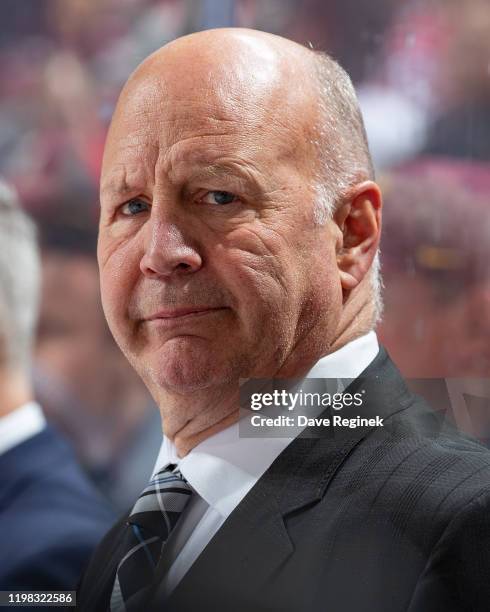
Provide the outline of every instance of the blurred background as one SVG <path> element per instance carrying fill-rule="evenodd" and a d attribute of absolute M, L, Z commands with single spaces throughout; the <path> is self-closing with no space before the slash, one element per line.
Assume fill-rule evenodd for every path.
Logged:
<path fill-rule="evenodd" d="M 44 292 L 36 352 L 35 377 L 37 396 L 49 419 L 70 438 L 85 469 L 118 509 L 127 509 L 148 479 L 161 439 L 159 415 L 149 396 L 112 341 L 101 313 L 95 252 L 98 211 L 98 178 L 105 135 L 119 91 L 129 74 L 145 56 L 174 38 L 196 30 L 231 25 L 267 30 L 329 52 L 349 71 L 357 88 L 378 175 L 386 196 L 382 249 L 386 312 L 378 334 L 405 375 L 412 378 L 447 377 L 457 422 L 462 428 L 484 440 L 489 440 L 490 311 L 490 0 L 183 0 L 1 0 L 0 9 L 0 175 L 17 188 L 25 207 L 38 223 L 43 256 Z"/>

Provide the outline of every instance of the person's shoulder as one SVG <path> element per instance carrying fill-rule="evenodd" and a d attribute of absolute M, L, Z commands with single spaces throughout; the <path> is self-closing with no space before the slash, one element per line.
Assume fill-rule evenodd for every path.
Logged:
<path fill-rule="evenodd" d="M 48 428 L 13 450 L 5 460 L 8 465 L 8 477 L 2 468 L 8 482 L 5 488 L 1 512 L 0 531 L 4 556 L 9 560 L 0 577 L 4 585 L 28 585 L 32 588 L 50 584 L 60 586 L 74 584 L 93 549 L 113 523 L 113 513 L 107 504 L 96 491 L 78 466 L 69 448 L 58 433 Z"/>
<path fill-rule="evenodd" d="M 426 562 L 411 603 L 410 611 L 424 611 L 429 609 L 434 598 L 451 604 L 459 609 L 486 610 L 490 596 L 488 573 L 490 555 L 490 452 L 484 445 L 449 426 L 440 430 L 437 435 L 410 436 L 405 445 L 394 445 L 394 451 L 404 448 L 407 452 L 404 460 L 395 471 L 398 482 L 392 481 L 389 487 L 393 493 L 388 512 L 390 522 L 396 526 L 396 532 L 415 545 L 418 551 L 425 551 Z"/>
<path fill-rule="evenodd" d="M 438 524 L 442 530 L 453 518 L 477 500 L 488 505 L 490 498 L 490 450 L 478 441 L 459 431 L 447 421 L 444 415 L 433 412 L 421 398 L 416 398 L 407 408 L 387 420 L 384 426 L 366 440 L 365 448 L 360 447 L 358 460 L 371 466 L 371 477 L 378 490 L 376 494 L 376 507 L 390 513 L 392 519 L 410 529 L 409 521 L 415 529 L 429 521 L 436 531 Z"/>
<path fill-rule="evenodd" d="M 440 410 L 434 410 L 422 396 L 415 394 L 407 384 L 385 350 L 381 347 L 378 355 L 359 380 L 358 387 L 366 390 L 366 400 L 362 410 L 369 412 L 369 416 L 380 415 L 382 424 L 364 434 L 358 434 L 358 442 L 342 466 L 343 478 L 363 483 L 362 491 L 375 491 L 376 508 L 395 508 L 408 515 L 419 507 L 427 511 L 434 511 L 436 520 L 447 512 L 455 511 L 481 493 L 490 482 L 490 451 L 482 444 L 459 431 L 451 424 L 450 411 L 441 395 Z M 434 389 L 424 384 L 423 389 L 433 394 Z"/>
<path fill-rule="evenodd" d="M 52 509 L 55 507 L 68 512 L 73 509 L 80 513 L 87 502 L 94 507 L 102 507 L 107 511 L 106 503 L 80 467 L 71 448 L 60 433 L 48 426 L 41 432 L 14 448 L 1 458 L 2 472 L 6 483 L 5 490 L 9 489 L 8 501 L 12 503 L 21 498 L 24 506 L 28 506 L 25 498 L 40 496 L 39 503 L 35 506 L 39 510 L 47 503 Z"/>
<path fill-rule="evenodd" d="M 386 421 L 384 431 L 385 444 L 399 450 L 406 449 L 409 453 L 402 465 L 408 468 L 422 463 L 426 471 L 434 474 L 437 467 L 443 472 L 448 472 L 447 476 L 452 482 L 456 482 L 461 476 L 469 477 L 474 473 L 479 473 L 490 467 L 490 451 L 484 444 L 456 428 L 446 413 L 433 410 L 424 399 L 414 395 L 412 400 L 405 408 Z M 485 482 L 484 476 L 478 480 Z"/>

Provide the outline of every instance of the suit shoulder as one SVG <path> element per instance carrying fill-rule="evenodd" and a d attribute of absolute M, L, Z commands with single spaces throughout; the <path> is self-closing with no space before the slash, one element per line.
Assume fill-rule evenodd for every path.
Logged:
<path fill-rule="evenodd" d="M 483 501 L 489 498 L 490 484 L 490 451 L 482 445 L 452 428 L 437 422 L 436 415 L 425 415 L 426 420 L 408 418 L 399 415 L 356 447 L 338 475 L 344 490 L 355 492 L 360 507 L 364 507 L 372 518 L 390 525 L 399 535 L 406 534 L 423 548 L 433 545 L 456 516 L 477 499 Z M 484 520 L 490 521 L 490 514 Z"/>
<path fill-rule="evenodd" d="M 417 584 L 409 610 L 414 612 L 428 609 L 428 603 L 437 599 L 441 602 L 445 602 L 462 610 L 487 610 L 490 599 L 490 583 L 488 579 L 488 568 L 490 564 L 490 548 L 488 544 L 490 540 L 490 486 L 487 486 L 457 513 L 448 522 L 434 546 Z M 450 605 L 444 605 L 447 610 Z"/>
<path fill-rule="evenodd" d="M 2 472 L 6 477 L 8 493 L 3 499 L 0 512 L 0 533 L 2 541 L 2 552 L 9 562 L 0 575 L 3 584 L 11 588 L 15 585 L 26 588 L 73 585 L 92 551 L 113 521 L 112 513 L 77 465 L 73 455 L 48 432 L 9 454 L 4 463 Z M 37 462 L 33 460 L 32 453 L 39 457 Z M 53 441 L 53 446 L 47 447 L 49 441 Z"/>
<path fill-rule="evenodd" d="M 377 439 L 386 448 L 393 447 L 393 452 L 387 455 L 397 468 L 397 457 L 401 456 L 405 459 L 399 463 L 399 469 L 408 476 L 412 473 L 422 485 L 428 477 L 437 479 L 442 474 L 447 488 L 464 486 L 470 487 L 472 475 L 476 476 L 475 483 L 479 483 L 483 486 L 490 481 L 487 476 L 487 471 L 490 467 L 490 450 L 478 441 L 456 429 L 446 418 L 444 414 L 432 411 L 421 398 L 416 398 L 410 407 L 387 421 L 386 426 Z"/>

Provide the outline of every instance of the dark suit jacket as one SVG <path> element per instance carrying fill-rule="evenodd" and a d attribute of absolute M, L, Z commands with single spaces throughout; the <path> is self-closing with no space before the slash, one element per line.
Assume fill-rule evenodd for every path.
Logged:
<path fill-rule="evenodd" d="M 91 553 L 112 522 L 112 514 L 79 469 L 69 448 L 57 433 L 49 427 L 40 433 L 11 449 L 0 456 L 0 590 L 74 590 Z"/>
<path fill-rule="evenodd" d="M 285 449 L 220 529 L 165 603 L 158 592 L 158 578 L 167 568 L 159 568 L 147 610 L 184 611 L 245 612 L 278 611 L 313 612 L 453 612 L 490 610 L 490 452 L 478 443 L 452 430 L 418 397 L 411 394 L 384 349 L 349 389 L 353 393 L 365 388 L 365 402 L 361 409 L 342 409 L 342 416 L 383 416 L 385 426 L 376 428 L 325 428 L 323 437 L 299 437 Z M 91 612 L 106 609 L 120 552 L 121 522 L 113 528 L 94 555 L 79 591 L 80 608 Z"/>

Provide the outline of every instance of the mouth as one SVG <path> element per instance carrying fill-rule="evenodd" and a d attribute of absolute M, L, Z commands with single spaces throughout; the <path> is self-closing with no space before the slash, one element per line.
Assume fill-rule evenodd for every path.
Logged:
<path fill-rule="evenodd" d="M 192 307 L 186 307 L 167 309 L 157 312 L 149 317 L 145 318 L 145 322 L 153 323 L 152 322 L 163 324 L 171 324 L 202 317 L 208 315 L 214 314 L 228 309 L 225 307 L 205 307 L 207 306 L 199 307 L 194 306 Z"/>

